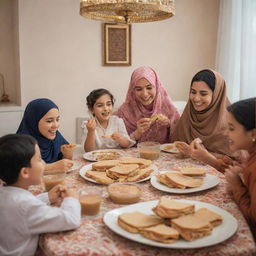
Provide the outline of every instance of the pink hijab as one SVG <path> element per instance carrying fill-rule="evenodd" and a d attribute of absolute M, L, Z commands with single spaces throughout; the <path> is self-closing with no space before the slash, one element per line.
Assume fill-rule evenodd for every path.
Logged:
<path fill-rule="evenodd" d="M 121 106 L 117 111 L 117 115 L 123 119 L 125 123 L 127 131 L 130 134 L 136 130 L 137 126 L 137 121 L 144 117 L 150 117 L 155 114 L 162 114 L 169 118 L 171 124 L 170 128 L 165 127 L 160 125 L 159 123 L 155 123 L 151 125 L 150 129 L 143 134 L 139 141 L 156 141 L 161 143 L 165 143 L 169 142 L 174 131 L 175 122 L 176 123 L 180 116 L 177 110 L 168 94 L 162 85 L 155 71 L 151 67 L 143 66 L 136 69 L 133 73 L 131 77 L 130 83 L 125 102 Z M 150 110 L 146 109 L 136 98 L 134 91 L 134 89 L 138 81 L 143 78 L 147 79 L 156 90 L 156 95 L 154 100 L 152 109 Z"/>

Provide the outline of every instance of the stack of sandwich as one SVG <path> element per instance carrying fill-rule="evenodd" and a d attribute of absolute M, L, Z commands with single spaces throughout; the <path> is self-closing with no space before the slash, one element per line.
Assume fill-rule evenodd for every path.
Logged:
<path fill-rule="evenodd" d="M 202 185 L 204 181 L 204 179 L 197 176 L 205 176 L 205 171 L 201 169 L 197 168 L 185 168 L 178 171 L 173 171 L 162 173 L 156 175 L 158 181 L 163 184 L 171 188 L 181 188 L 181 189 L 198 187 Z"/>
<path fill-rule="evenodd" d="M 92 164 L 92 169 L 87 171 L 84 175 L 94 180 L 99 183 L 104 184 L 110 184 L 116 182 L 135 182 L 146 178 L 150 176 L 150 175 L 153 170 L 150 166 L 153 161 L 140 158 L 130 157 L 122 157 L 117 160 L 110 160 L 100 161 Z"/>
<path fill-rule="evenodd" d="M 148 215 L 138 212 L 124 213 L 119 215 L 118 220 L 118 224 L 127 231 L 133 233 L 138 233 L 152 240 L 164 243 L 171 243 L 176 241 L 180 237 L 188 241 L 191 241 L 200 237 L 206 236 L 210 234 L 215 226 L 219 225 L 223 222 L 223 217 L 216 213 L 206 208 L 201 208 L 195 211 L 195 205 L 193 204 L 185 203 L 169 199 L 165 197 L 161 197 L 156 207 L 151 210 L 157 215 Z"/>
<path fill-rule="evenodd" d="M 118 152 L 113 150 L 106 150 L 104 151 L 96 151 L 92 153 L 95 160 L 99 161 L 104 160 L 112 160 L 117 159 L 122 155 Z"/>

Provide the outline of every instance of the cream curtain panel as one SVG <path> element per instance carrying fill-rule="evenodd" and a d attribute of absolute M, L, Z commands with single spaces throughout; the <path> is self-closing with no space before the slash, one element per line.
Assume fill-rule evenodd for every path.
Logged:
<path fill-rule="evenodd" d="M 233 102 L 238 100 L 256 96 L 256 0 L 220 0 L 220 9 L 217 46 L 216 59 L 216 69 L 222 74 L 226 81 L 227 85 L 227 90 L 230 101 Z"/>

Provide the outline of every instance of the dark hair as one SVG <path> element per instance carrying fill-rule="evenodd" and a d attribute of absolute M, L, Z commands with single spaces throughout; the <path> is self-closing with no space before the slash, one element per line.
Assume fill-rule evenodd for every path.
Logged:
<path fill-rule="evenodd" d="M 31 159 L 35 153 L 35 146 L 37 143 L 35 139 L 31 135 L 17 134 L 10 134 L 4 136 L 0 138 L 0 178 L 8 185 L 15 183 L 18 179 L 20 171 L 23 167 L 31 167 Z"/>
<path fill-rule="evenodd" d="M 92 110 L 95 103 L 97 99 L 103 95 L 107 94 L 108 95 L 109 95 L 111 99 L 112 105 L 114 105 L 115 100 L 113 96 L 108 90 L 102 88 L 100 89 L 96 89 L 90 92 L 90 93 L 86 98 L 87 102 L 87 106 L 89 110 Z"/>
<path fill-rule="evenodd" d="M 192 77 L 191 85 L 192 87 L 193 82 L 202 81 L 206 83 L 213 92 L 215 88 L 215 85 L 216 79 L 214 73 L 210 70 L 204 69 L 206 70 L 202 70 L 195 74 L 193 78 Z"/>
<path fill-rule="evenodd" d="M 255 101 L 256 103 L 256 97 L 252 98 L 238 101 L 227 107 L 227 109 L 241 125 L 243 125 L 247 131 L 254 129 L 256 125 L 255 124 L 256 106 Z"/>

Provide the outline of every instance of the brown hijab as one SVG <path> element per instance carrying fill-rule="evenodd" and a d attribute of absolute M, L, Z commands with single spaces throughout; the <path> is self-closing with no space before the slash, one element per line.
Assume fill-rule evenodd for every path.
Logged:
<path fill-rule="evenodd" d="M 204 146 L 211 152 L 219 153 L 223 154 L 230 155 L 228 139 L 227 135 L 225 135 L 225 131 L 227 128 L 227 123 L 225 119 L 226 109 L 227 105 L 229 105 L 229 101 L 226 96 L 226 87 L 225 82 L 221 75 L 215 71 L 210 70 L 215 76 L 215 87 L 213 92 L 213 96 L 211 104 L 204 110 L 199 112 L 195 110 L 190 100 L 189 100 L 179 121 L 174 132 L 173 141 L 183 141 L 190 144 L 194 139 L 198 137 L 202 140 Z"/>

